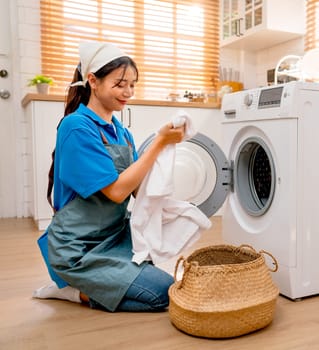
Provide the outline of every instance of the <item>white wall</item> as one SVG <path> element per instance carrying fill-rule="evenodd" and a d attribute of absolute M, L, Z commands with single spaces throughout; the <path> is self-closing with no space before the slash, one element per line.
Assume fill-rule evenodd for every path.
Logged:
<path fill-rule="evenodd" d="M 12 115 L 11 119 L 2 123 L 1 128 L 9 131 L 4 136 L 2 143 L 6 147 L 1 149 L 1 166 L 11 167 L 6 172 L 3 181 L 10 182 L 5 184 L 10 190 L 5 193 L 1 200 L 0 217 L 19 217 L 28 216 L 26 203 L 29 201 L 28 174 L 26 143 L 28 137 L 24 112 L 21 103 L 22 99 L 27 92 L 35 92 L 32 88 L 27 87 L 27 80 L 36 73 L 41 72 L 40 53 L 40 19 L 39 0 L 10 0 L 6 0 L 9 6 L 9 18 L 8 24 L 9 28 L 5 31 L 4 35 L 9 36 L 10 47 L 8 53 L 5 58 L 10 61 L 11 65 L 8 78 L 11 86 L 11 96 L 7 105 L 8 111 L 1 111 Z M 13 126 L 14 132 L 9 132 Z M 3 12 L 0 17 L 5 15 Z"/>
<path fill-rule="evenodd" d="M 220 62 L 221 66 L 228 67 L 232 67 L 235 69 L 239 69 L 241 73 L 240 79 L 243 83 L 245 89 L 253 88 L 267 85 L 267 70 L 275 68 L 278 61 L 283 57 L 287 55 L 296 55 L 303 56 L 304 52 L 304 42 L 303 38 L 299 38 L 256 52 L 250 52 L 239 50 L 223 48 L 221 49 Z"/>
<path fill-rule="evenodd" d="M 27 87 L 27 80 L 37 73 L 41 73 L 40 39 L 40 0 L 18 0 L 18 38 L 20 65 L 20 86 L 23 96 L 26 92 L 30 91 L 34 92 L 34 88 Z"/>

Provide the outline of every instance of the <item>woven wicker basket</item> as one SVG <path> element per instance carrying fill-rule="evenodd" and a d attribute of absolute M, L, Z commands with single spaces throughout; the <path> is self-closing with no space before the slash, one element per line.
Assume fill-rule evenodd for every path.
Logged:
<path fill-rule="evenodd" d="M 225 338 L 239 336 L 265 327 L 272 321 L 279 290 L 274 284 L 269 271 L 275 272 L 278 267 L 276 259 L 270 254 L 264 251 L 257 252 L 250 246 L 245 245 L 238 247 L 227 245 L 218 245 L 199 249 L 193 252 L 186 260 L 182 257 L 177 261 L 175 269 L 175 283 L 170 287 L 169 292 L 170 303 L 169 308 L 169 315 L 172 323 L 180 330 L 191 335 L 210 338 Z M 267 254 L 273 259 L 275 267 L 271 270 L 267 267 L 263 254 Z M 178 268 L 182 261 L 184 272 L 181 280 L 177 281 L 176 277 Z"/>

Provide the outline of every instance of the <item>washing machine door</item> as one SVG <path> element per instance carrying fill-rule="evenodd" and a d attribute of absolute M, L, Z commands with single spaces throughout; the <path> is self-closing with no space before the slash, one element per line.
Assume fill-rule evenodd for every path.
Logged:
<path fill-rule="evenodd" d="M 240 203 L 245 212 L 252 216 L 258 217 L 264 215 L 270 207 L 274 197 L 275 191 L 275 183 L 276 175 L 274 162 L 269 146 L 259 137 L 256 136 L 247 138 L 240 146 L 237 153 L 234 165 L 234 188 Z"/>
<path fill-rule="evenodd" d="M 198 133 L 192 138 L 176 145 L 176 151 L 174 173 L 174 190 L 172 197 L 176 199 L 187 201 L 195 205 L 210 218 L 223 204 L 231 188 L 231 171 L 226 157 L 218 145 L 212 140 L 204 134 Z M 153 134 L 144 141 L 138 150 L 140 156 L 153 141 L 155 134 Z"/>

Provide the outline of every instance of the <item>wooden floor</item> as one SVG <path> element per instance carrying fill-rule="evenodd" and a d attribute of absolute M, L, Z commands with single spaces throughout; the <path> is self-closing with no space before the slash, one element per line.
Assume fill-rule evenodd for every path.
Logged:
<path fill-rule="evenodd" d="M 221 349 L 226 350 L 295 350 L 319 350 L 319 297 L 308 298 L 298 302 L 294 302 L 279 296 L 273 322 L 265 329 L 235 339 L 218 340 L 198 338 L 187 335 L 176 329 L 170 322 L 168 312 L 156 313 L 109 313 L 90 309 L 86 306 L 65 301 L 32 299 L 31 294 L 34 289 L 48 282 L 48 277 L 36 244 L 39 233 L 30 219 L 1 219 L 0 224 L 0 337 L 0 350 L 70 350 L 77 349 L 96 350 L 122 349 L 135 350 L 172 350 L 176 349 L 189 350 Z M 218 217 L 213 219 L 213 228 L 206 232 L 194 248 L 221 242 L 221 221 Z"/>

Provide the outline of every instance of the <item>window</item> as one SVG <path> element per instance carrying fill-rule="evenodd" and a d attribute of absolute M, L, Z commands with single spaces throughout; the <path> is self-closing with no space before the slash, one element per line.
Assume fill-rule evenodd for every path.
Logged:
<path fill-rule="evenodd" d="M 319 47 L 319 0 L 307 0 L 306 10 L 307 12 L 307 24 L 305 42 L 305 51 Z"/>
<path fill-rule="evenodd" d="M 74 69 L 78 62 L 78 43 L 82 40 L 95 40 L 115 43 L 131 56 L 137 63 L 140 73 L 140 78 L 136 88 L 135 98 L 164 100 L 170 92 L 182 93 L 186 90 L 194 92 L 210 91 L 218 77 L 219 51 L 219 0 L 143 0 L 132 1 L 126 0 L 112 0 L 108 1 L 98 0 L 41 0 L 41 37 L 42 73 L 51 76 L 56 80 L 57 85 L 52 88 L 53 92 L 65 94 L 65 90 L 72 79 Z"/>

